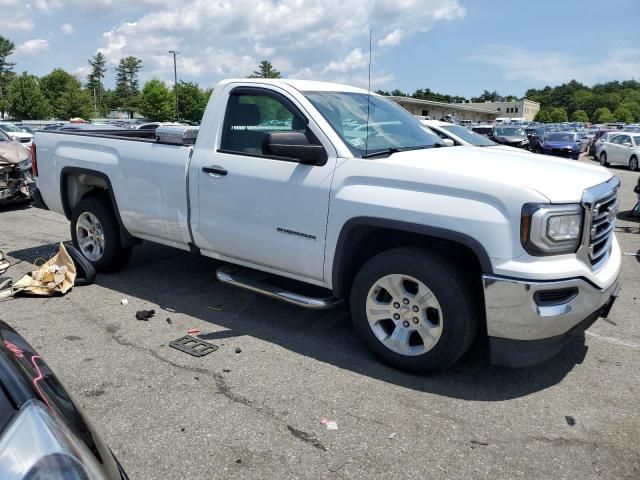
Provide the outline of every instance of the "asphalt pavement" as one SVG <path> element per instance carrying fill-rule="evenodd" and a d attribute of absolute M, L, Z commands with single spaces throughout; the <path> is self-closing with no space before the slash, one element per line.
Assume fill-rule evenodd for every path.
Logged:
<path fill-rule="evenodd" d="M 527 369 L 490 367 L 485 344 L 477 341 L 469 354 L 449 372 L 430 376 L 405 374 L 380 364 L 357 339 L 346 310 L 313 313 L 218 283 L 214 278 L 218 262 L 148 242 L 135 249 L 130 265 L 119 274 L 99 275 L 94 285 L 74 288 L 67 296 L 55 298 L 18 298 L 0 303 L 0 318 L 12 325 L 38 349 L 99 430 L 133 479 L 268 479 L 272 478 L 329 479 L 602 479 L 640 478 L 640 256 L 624 255 L 622 270 L 623 290 L 608 319 L 597 321 L 583 337 L 576 337 L 557 358 Z M 58 242 L 70 239 L 68 220 L 52 212 L 17 206 L 0 208 L 0 248 L 15 265 L 6 273 L 15 279 L 32 269 L 34 260 L 51 256 Z M 636 202 L 633 187 L 639 175 L 622 168 L 610 168 L 622 181 L 621 212 L 616 230 L 623 252 L 640 255 L 640 223 L 626 214 Z M 194 326 L 202 330 L 202 338 L 219 346 L 219 350 L 198 359 L 168 346 Z M 147 321 L 135 320 L 136 310 L 155 309 L 156 315 Z M 329 430 L 322 420 L 336 421 L 337 430 Z"/>

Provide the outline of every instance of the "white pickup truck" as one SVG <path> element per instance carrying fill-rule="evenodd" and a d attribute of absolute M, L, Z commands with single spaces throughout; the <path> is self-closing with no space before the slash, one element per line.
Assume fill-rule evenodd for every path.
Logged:
<path fill-rule="evenodd" d="M 448 367 L 463 355 L 477 333 L 489 336 L 492 363 L 513 366 L 530 365 L 554 356 L 572 334 L 581 332 L 600 316 L 606 316 L 617 295 L 621 255 L 614 231 L 620 181 L 601 167 L 530 154 L 474 147 L 448 148 L 406 111 L 387 99 L 358 88 L 311 81 L 243 79 L 218 83 L 196 137 L 187 128 L 173 141 L 162 127 L 156 132 L 131 131 L 41 132 L 36 133 L 37 204 L 65 215 L 70 220 L 73 242 L 100 271 L 124 266 L 134 245 L 144 239 L 224 261 L 217 279 L 308 308 L 329 308 L 347 299 L 356 330 L 376 356 L 399 369 L 430 372 Z"/>

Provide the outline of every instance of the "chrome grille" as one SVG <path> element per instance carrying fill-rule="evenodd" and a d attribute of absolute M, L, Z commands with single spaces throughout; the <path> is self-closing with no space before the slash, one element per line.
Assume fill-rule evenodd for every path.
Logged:
<path fill-rule="evenodd" d="M 585 259 L 591 266 L 592 270 L 597 270 L 602 267 L 608 258 L 613 241 L 615 224 L 619 206 L 618 192 L 620 183 L 618 179 L 614 177 L 609 181 L 586 190 L 584 195 L 582 204 L 585 209 L 585 230 L 583 236 L 583 249 L 586 254 Z"/>

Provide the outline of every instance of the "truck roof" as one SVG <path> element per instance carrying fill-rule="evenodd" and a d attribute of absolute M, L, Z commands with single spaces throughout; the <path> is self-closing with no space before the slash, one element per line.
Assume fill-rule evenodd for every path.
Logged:
<path fill-rule="evenodd" d="M 231 83 L 250 83 L 276 85 L 284 85 L 295 89 L 302 92 L 309 91 L 332 91 L 337 92 L 368 93 L 366 89 L 351 86 L 337 83 L 294 79 L 277 79 L 255 78 L 240 78 L 238 79 L 229 79 L 221 81 L 218 86 L 222 86 Z"/>

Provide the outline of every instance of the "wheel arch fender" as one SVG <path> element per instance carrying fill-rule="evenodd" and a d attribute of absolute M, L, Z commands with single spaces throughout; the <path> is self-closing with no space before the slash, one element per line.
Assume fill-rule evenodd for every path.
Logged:
<path fill-rule="evenodd" d="M 489 274 L 493 271 L 491 260 L 484 247 L 474 238 L 466 234 L 451 230 L 403 221 L 371 217 L 355 217 L 347 221 L 341 229 L 334 254 L 331 274 L 332 288 L 336 297 L 344 297 L 359 266 L 357 261 L 354 261 L 353 256 L 357 252 L 362 241 L 373 232 L 382 230 L 388 233 L 408 234 L 414 239 L 434 240 L 456 244 L 468 250 L 475 257 L 482 272 Z"/>
<path fill-rule="evenodd" d="M 61 170 L 60 179 L 60 188 L 61 202 L 64 213 L 68 220 L 71 220 L 74 208 L 80 200 L 86 196 L 97 192 L 106 194 L 117 222 L 120 229 L 123 246 L 130 246 L 140 242 L 129 233 L 122 221 L 112 185 L 111 181 L 107 174 L 96 170 L 79 167 L 65 167 Z"/>

